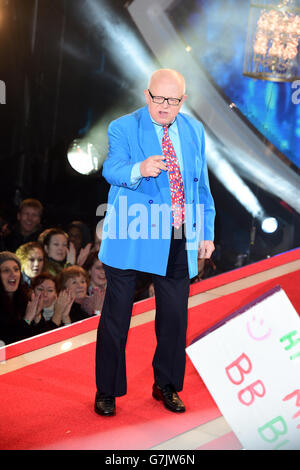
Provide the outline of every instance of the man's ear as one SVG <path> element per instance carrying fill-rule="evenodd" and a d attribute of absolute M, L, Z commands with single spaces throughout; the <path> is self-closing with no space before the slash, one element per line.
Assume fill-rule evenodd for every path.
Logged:
<path fill-rule="evenodd" d="M 187 95 L 183 95 L 182 99 L 180 103 L 178 112 L 180 112 L 180 110 L 183 104 L 186 100 L 187 99 Z"/>
<path fill-rule="evenodd" d="M 147 105 L 149 100 L 150 96 L 149 98 L 149 93 L 147 89 L 146 90 L 145 88 L 144 93 L 146 99 Z"/>
<path fill-rule="evenodd" d="M 181 103 L 184 103 L 188 97 L 189 96 L 185 94 L 182 99 Z"/>

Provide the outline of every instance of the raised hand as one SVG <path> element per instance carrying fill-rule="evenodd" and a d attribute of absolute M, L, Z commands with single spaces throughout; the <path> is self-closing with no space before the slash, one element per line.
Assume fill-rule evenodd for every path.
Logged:
<path fill-rule="evenodd" d="M 62 323 L 66 324 L 71 322 L 69 315 L 72 305 L 75 299 L 68 290 L 64 290 L 59 293 L 59 294 L 56 301 L 54 309 L 54 313 L 52 317 L 52 321 L 59 326 Z"/>
<path fill-rule="evenodd" d="M 198 254 L 198 258 L 201 259 L 209 259 L 215 249 L 214 243 L 212 241 L 208 240 L 204 241 L 201 241 L 199 247 Z"/>
<path fill-rule="evenodd" d="M 29 324 L 34 320 L 39 321 L 41 312 L 43 307 L 43 302 L 42 293 L 35 294 L 34 291 L 31 296 L 31 300 L 28 303 L 26 309 L 24 318 Z"/>
<path fill-rule="evenodd" d="M 77 265 L 82 266 L 85 262 L 90 252 L 92 247 L 92 243 L 88 243 L 85 247 L 81 249 L 77 258 Z"/>
<path fill-rule="evenodd" d="M 101 312 L 104 300 L 104 293 L 98 289 L 96 288 L 95 288 L 92 296 L 91 297 L 93 300 L 93 311 L 96 312 Z"/>
<path fill-rule="evenodd" d="M 76 261 L 76 250 L 74 245 L 71 241 L 67 252 L 67 257 L 66 261 L 71 264 L 74 265 Z"/>

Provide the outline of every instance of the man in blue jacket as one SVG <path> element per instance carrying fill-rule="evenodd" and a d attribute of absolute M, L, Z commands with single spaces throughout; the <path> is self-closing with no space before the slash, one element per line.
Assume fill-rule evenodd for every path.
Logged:
<path fill-rule="evenodd" d="M 215 209 L 209 186 L 207 167 L 205 157 L 205 144 L 202 124 L 189 115 L 179 112 L 186 98 L 184 77 L 175 70 L 161 69 L 152 74 L 145 93 L 147 106 L 110 123 L 108 131 L 109 152 L 103 167 L 103 175 L 110 184 L 107 211 L 104 222 L 99 257 L 104 264 L 107 281 L 107 290 L 98 329 L 96 357 L 96 386 L 95 412 L 104 416 L 115 415 L 115 397 L 124 395 L 127 391 L 125 349 L 134 299 L 136 276 L 139 271 L 151 273 L 155 290 L 156 309 L 155 328 L 157 345 L 153 360 L 154 383 L 152 393 L 154 398 L 162 401 L 165 407 L 174 412 L 185 412 L 185 407 L 177 392 L 182 390 L 184 377 L 188 298 L 190 279 L 197 275 L 197 258 L 210 258 L 214 248 L 214 225 Z"/>

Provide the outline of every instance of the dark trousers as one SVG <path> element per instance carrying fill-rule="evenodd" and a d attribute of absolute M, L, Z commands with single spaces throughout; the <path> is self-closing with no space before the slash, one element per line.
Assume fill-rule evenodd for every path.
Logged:
<path fill-rule="evenodd" d="M 172 384 L 177 391 L 182 391 L 185 367 L 185 357 L 187 318 L 187 310 L 189 290 L 189 280 L 187 258 L 185 247 L 185 238 L 177 238 L 173 228 L 166 276 L 153 275 L 153 280 L 155 292 L 156 306 L 155 328 L 157 344 L 153 360 L 154 381 L 161 386 Z M 96 359 L 96 383 L 98 391 L 113 396 L 121 396 L 127 393 L 125 350 L 134 300 L 137 271 L 133 270 L 122 270 L 108 266 L 104 266 L 107 279 L 107 289 L 99 324 L 97 336 Z"/>

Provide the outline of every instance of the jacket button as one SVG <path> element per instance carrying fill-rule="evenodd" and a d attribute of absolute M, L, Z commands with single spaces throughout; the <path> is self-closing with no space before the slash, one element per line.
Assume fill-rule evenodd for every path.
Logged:
<path fill-rule="evenodd" d="M 153 202 L 153 200 L 149 200 L 149 204 L 152 204 Z"/>
<path fill-rule="evenodd" d="M 198 182 L 198 178 L 194 178 L 194 182 Z"/>
<path fill-rule="evenodd" d="M 194 229 L 196 227 L 196 223 L 194 223 L 193 225 Z"/>
<path fill-rule="evenodd" d="M 146 181 L 150 181 L 150 177 L 146 177 Z"/>

